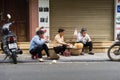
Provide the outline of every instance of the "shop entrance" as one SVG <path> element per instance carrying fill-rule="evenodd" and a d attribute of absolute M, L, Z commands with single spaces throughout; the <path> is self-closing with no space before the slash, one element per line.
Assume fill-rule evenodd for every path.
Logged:
<path fill-rule="evenodd" d="M 1 28 L 3 24 L 7 22 L 7 17 L 5 16 L 9 13 L 12 17 L 10 21 L 15 21 L 15 22 L 10 28 L 17 36 L 18 41 L 20 42 L 24 41 L 24 42 L 29 40 L 29 33 L 28 35 L 29 31 L 29 14 L 28 16 L 29 12 L 29 7 L 28 7 L 29 5 L 28 0 L 1 0 L 0 3 L 0 28 Z"/>

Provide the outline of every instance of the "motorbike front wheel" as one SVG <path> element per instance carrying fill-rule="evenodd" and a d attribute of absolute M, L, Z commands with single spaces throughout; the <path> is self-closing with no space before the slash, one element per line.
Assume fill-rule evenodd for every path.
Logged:
<path fill-rule="evenodd" d="M 12 53 L 11 57 L 13 61 L 14 64 L 17 64 L 17 55 L 14 53 Z"/>
<path fill-rule="evenodd" d="M 120 61 L 120 45 L 115 45 L 117 44 L 113 45 L 108 49 L 108 54 L 107 54 L 110 60 L 115 61 Z"/>

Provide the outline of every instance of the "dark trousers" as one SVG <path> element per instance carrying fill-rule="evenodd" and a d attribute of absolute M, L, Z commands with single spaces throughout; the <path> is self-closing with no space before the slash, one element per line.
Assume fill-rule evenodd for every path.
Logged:
<path fill-rule="evenodd" d="M 35 49 L 30 50 L 31 55 L 35 55 L 38 54 L 38 57 L 41 58 L 42 58 L 42 52 L 41 54 L 42 50 L 45 50 L 46 53 L 49 58 L 49 50 L 46 44 L 43 44 L 41 47 L 41 45 L 34 48 Z"/>
<path fill-rule="evenodd" d="M 84 46 L 83 47 L 82 52 L 84 52 L 85 47 L 88 47 L 90 52 L 91 50 L 92 52 L 93 46 L 93 44 L 91 40 L 90 42 L 86 42 L 86 44 L 83 43 Z M 80 43 L 82 43 L 81 41 Z"/>
<path fill-rule="evenodd" d="M 65 45 L 60 46 L 54 47 L 54 51 L 58 54 L 61 53 L 63 56 L 63 53 L 66 49 L 67 46 Z"/>

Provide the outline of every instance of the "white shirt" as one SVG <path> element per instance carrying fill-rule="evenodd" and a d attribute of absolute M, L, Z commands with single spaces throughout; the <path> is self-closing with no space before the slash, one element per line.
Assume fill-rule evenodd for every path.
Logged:
<path fill-rule="evenodd" d="M 84 43 L 85 44 L 87 43 L 85 42 L 90 42 L 91 40 L 90 36 L 87 34 L 86 34 L 84 38 L 81 33 L 78 33 L 77 38 L 77 42 L 81 42 L 80 41 Z"/>

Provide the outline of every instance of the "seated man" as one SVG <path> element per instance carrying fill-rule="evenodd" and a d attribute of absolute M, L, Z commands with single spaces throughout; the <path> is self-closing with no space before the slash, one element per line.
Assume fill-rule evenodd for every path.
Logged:
<path fill-rule="evenodd" d="M 77 38 L 77 42 L 83 43 L 84 47 L 86 47 L 88 46 L 89 48 L 89 53 L 88 54 L 94 55 L 94 53 L 92 51 L 93 45 L 90 37 L 87 33 L 87 32 L 86 28 L 82 28 L 80 33 L 78 34 Z M 81 55 L 84 55 L 84 48 L 83 49 Z"/>
<path fill-rule="evenodd" d="M 29 50 L 32 56 L 37 54 L 38 56 L 38 60 L 41 62 L 43 62 L 42 56 L 42 52 L 41 54 L 42 50 L 46 50 L 45 51 L 47 55 L 47 58 L 50 58 L 48 48 L 46 44 L 44 44 L 48 41 L 44 39 L 44 31 L 40 30 L 39 29 L 36 33 L 36 34 L 32 39 L 30 43 L 30 49 Z"/>
<path fill-rule="evenodd" d="M 57 54 L 61 53 L 59 54 L 63 55 L 63 53 L 66 49 L 67 45 L 68 46 L 70 45 L 64 42 L 64 36 L 63 38 L 64 33 L 64 29 L 59 29 L 58 32 L 57 36 L 56 34 L 54 41 L 55 39 L 54 49 Z"/>

